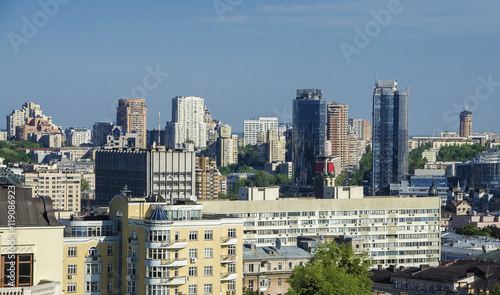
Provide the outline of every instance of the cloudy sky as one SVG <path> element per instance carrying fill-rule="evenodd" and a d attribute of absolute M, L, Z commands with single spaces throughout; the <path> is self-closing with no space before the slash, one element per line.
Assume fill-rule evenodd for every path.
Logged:
<path fill-rule="evenodd" d="M 94 122 L 115 120 L 117 98 L 126 97 L 145 97 L 148 108 L 148 128 L 158 126 L 157 113 L 161 111 L 162 128 L 171 116 L 171 97 L 193 95 L 203 97 L 214 118 L 231 125 L 235 131 L 243 130 L 243 119 L 261 116 L 276 116 L 283 122 L 291 122 L 292 101 L 298 88 L 321 88 L 327 102 L 337 101 L 349 105 L 349 117 L 371 119 L 373 86 L 376 72 L 379 79 L 397 79 L 400 88 L 410 87 L 410 135 L 431 135 L 443 130 L 457 131 L 458 113 L 467 105 L 474 115 L 473 130 L 500 132 L 498 113 L 500 109 L 500 1 L 430 1 L 387 0 L 381 1 L 258 1 L 236 0 L 194 1 L 95 1 L 41 0 L 37 1 L 0 1 L 0 86 L 1 90 L 0 109 L 4 116 L 28 101 L 39 103 L 44 113 L 51 116 L 54 122 L 62 127 L 79 126 L 90 128 Z M 0 120 L 0 129 L 6 129 L 6 120 Z"/>

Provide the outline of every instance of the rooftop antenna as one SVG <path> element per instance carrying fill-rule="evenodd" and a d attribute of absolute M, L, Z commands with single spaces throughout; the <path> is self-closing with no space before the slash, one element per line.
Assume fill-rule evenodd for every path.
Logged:
<path fill-rule="evenodd" d="M 377 84 L 377 71 L 375 71 L 375 84 Z"/>

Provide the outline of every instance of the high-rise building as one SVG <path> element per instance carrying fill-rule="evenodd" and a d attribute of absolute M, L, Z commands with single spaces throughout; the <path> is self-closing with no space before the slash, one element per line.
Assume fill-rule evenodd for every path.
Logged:
<path fill-rule="evenodd" d="M 324 154 L 326 110 L 326 103 L 323 99 L 321 89 L 298 89 L 296 97 L 293 103 L 292 150 L 293 174 L 293 183 L 296 185 L 312 185 L 315 172 L 315 166 L 316 158 Z"/>
<path fill-rule="evenodd" d="M 226 177 L 221 174 L 218 169 L 216 163 L 216 158 L 213 154 L 210 156 L 196 156 L 196 180 L 195 184 L 196 188 L 196 196 L 200 199 L 217 199 L 219 193 L 226 194 L 225 185 L 223 190 L 222 184 L 226 182 Z"/>
<path fill-rule="evenodd" d="M 66 140 L 66 142 L 70 144 L 72 146 L 79 146 L 82 144 L 87 144 L 91 142 L 91 132 L 89 129 L 82 127 L 70 127 L 65 130 Z"/>
<path fill-rule="evenodd" d="M 163 197 L 168 201 L 172 195 L 173 201 L 189 199 L 190 195 L 195 195 L 195 152 L 184 150 L 170 150 L 160 145 L 160 147 L 147 149 L 119 148 L 108 148 L 97 151 L 96 156 L 95 176 L 96 182 L 96 204 L 107 206 L 112 197 L 122 190 L 126 186 L 130 189 L 133 194 L 138 196 L 159 195 Z"/>
<path fill-rule="evenodd" d="M 238 135 L 231 133 L 231 126 L 227 125 L 222 125 L 218 127 L 219 135 L 217 140 L 216 147 L 217 166 L 227 166 L 238 162 Z"/>
<path fill-rule="evenodd" d="M 349 152 L 348 129 L 348 106 L 337 102 L 334 102 L 327 105 L 327 126 L 326 139 L 331 142 L 331 155 L 341 157 L 342 167 L 338 167 L 343 170 L 349 163 Z"/>
<path fill-rule="evenodd" d="M 167 123 L 168 143 L 170 148 L 177 148 L 187 142 L 192 142 L 196 148 L 203 149 L 206 147 L 207 139 L 207 127 L 204 120 L 205 116 L 205 107 L 203 98 L 194 96 L 177 96 L 172 99 L 172 121 Z"/>
<path fill-rule="evenodd" d="M 372 134 L 373 146 L 372 194 L 377 195 L 388 195 L 390 192 L 390 183 L 400 183 L 408 172 L 408 166 L 409 150 L 408 146 L 409 114 L 409 87 L 407 86 L 406 91 L 401 91 L 397 89 L 397 80 L 380 80 L 375 83 L 373 98 L 373 130 Z"/>
<path fill-rule="evenodd" d="M 245 146 L 249 144 L 256 145 L 258 141 L 258 136 L 259 132 L 266 132 L 271 129 L 278 129 L 278 118 L 274 117 L 260 117 L 257 119 L 244 119 L 244 144 Z"/>
<path fill-rule="evenodd" d="M 146 141 L 147 133 L 146 135 L 147 117 L 147 109 L 145 103 L 145 99 L 119 99 L 118 103 L 117 112 L 117 124 L 122 126 L 126 132 L 134 132 L 138 133 L 138 142 L 136 143 L 136 147 L 141 148 L 146 148 Z"/>
<path fill-rule="evenodd" d="M 357 138 L 358 139 L 367 141 L 371 140 L 371 125 L 370 121 L 362 119 L 357 119 L 349 118 L 348 122 L 351 130 L 352 131 L 356 134 Z"/>
<path fill-rule="evenodd" d="M 472 112 L 468 111 L 468 107 L 466 106 L 464 112 L 463 110 L 460 114 L 460 127 L 459 131 L 460 137 L 468 137 L 472 135 Z"/>

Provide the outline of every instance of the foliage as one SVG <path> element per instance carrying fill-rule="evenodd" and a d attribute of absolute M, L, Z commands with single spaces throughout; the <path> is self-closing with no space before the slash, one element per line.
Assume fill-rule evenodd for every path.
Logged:
<path fill-rule="evenodd" d="M 42 148 L 42 144 L 26 141 L 0 141 L 0 157 L 5 158 L 4 164 L 11 162 L 35 162 L 32 158 L 22 150 L 18 150 L 18 148 Z"/>
<path fill-rule="evenodd" d="M 470 224 L 465 226 L 454 229 L 456 233 L 461 235 L 470 236 L 485 236 L 492 237 L 498 239 L 500 239 L 500 228 L 498 228 L 494 226 L 490 226 L 482 228 L 477 228 L 474 224 Z"/>
<path fill-rule="evenodd" d="M 231 169 L 229 167 L 225 166 L 221 166 L 219 167 L 218 168 L 219 172 L 223 175 L 225 176 L 229 174 L 230 172 L 231 174 Z"/>
<path fill-rule="evenodd" d="M 456 162 L 469 160 L 475 157 L 479 153 L 487 150 L 487 148 L 478 144 L 474 144 L 472 145 L 452 146 L 448 146 L 442 147 L 438 154 L 437 159 L 439 161 L 456 161 Z"/>
<path fill-rule="evenodd" d="M 336 187 L 337 186 L 343 186 L 345 181 L 347 178 L 349 174 L 347 171 L 342 172 L 336 179 L 335 182 Z"/>
<path fill-rule="evenodd" d="M 415 173 L 415 169 L 423 169 L 426 162 L 428 161 L 425 157 L 423 160 L 422 155 L 423 151 L 424 151 L 432 147 L 431 143 L 427 143 L 423 145 L 410 151 L 409 156 L 409 174 L 413 174 Z"/>
<path fill-rule="evenodd" d="M 370 147 L 371 146 L 367 146 L 365 152 L 362 157 L 360 161 L 360 168 L 354 172 L 354 173 L 348 184 L 349 186 L 356 185 L 361 186 L 363 185 L 363 181 L 367 181 L 370 182 L 370 177 L 372 169 L 372 151 Z"/>
<path fill-rule="evenodd" d="M 292 295 L 307 295 L 311 294 L 328 295 L 333 295 L 337 294 L 346 295 L 371 294 L 371 287 L 373 283 L 369 278 L 371 274 L 369 270 L 370 262 L 367 258 L 366 253 L 359 255 L 355 255 L 353 250 L 351 244 L 345 244 L 337 245 L 334 240 L 320 245 L 316 248 L 312 257 L 309 262 L 304 265 L 299 265 L 295 267 L 290 277 L 287 281 L 290 285 L 287 294 Z"/>
<path fill-rule="evenodd" d="M 254 290 L 249 290 L 245 288 L 247 287 L 244 287 L 243 290 L 243 295 L 260 295 L 264 293 Z"/>
<path fill-rule="evenodd" d="M 81 192 L 90 190 L 90 185 L 88 181 L 86 179 L 82 178 L 81 179 Z"/>
<path fill-rule="evenodd" d="M 249 166 L 264 166 L 264 162 L 259 161 L 258 158 L 258 151 L 256 146 L 252 145 L 249 144 L 248 146 L 242 147 L 239 148 L 238 159 L 238 163 L 242 163 Z"/>

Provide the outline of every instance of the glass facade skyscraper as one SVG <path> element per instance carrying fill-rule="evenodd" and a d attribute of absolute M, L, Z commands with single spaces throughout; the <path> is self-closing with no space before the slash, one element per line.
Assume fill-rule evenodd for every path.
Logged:
<path fill-rule="evenodd" d="M 325 132 L 326 120 L 326 103 L 323 99 L 321 89 L 298 89 L 296 98 L 293 102 L 293 118 L 292 141 L 293 182 L 296 185 L 313 185 L 313 179 L 315 172 L 315 167 L 316 157 L 324 155 Z"/>
<path fill-rule="evenodd" d="M 409 90 L 408 86 L 405 91 L 398 90 L 396 80 L 380 80 L 375 83 L 373 99 L 373 123 L 372 146 L 373 152 L 372 189 L 371 193 L 374 195 L 390 195 L 390 183 L 398 183 L 405 178 L 408 172 L 409 146 L 408 148 L 409 112 Z"/>

